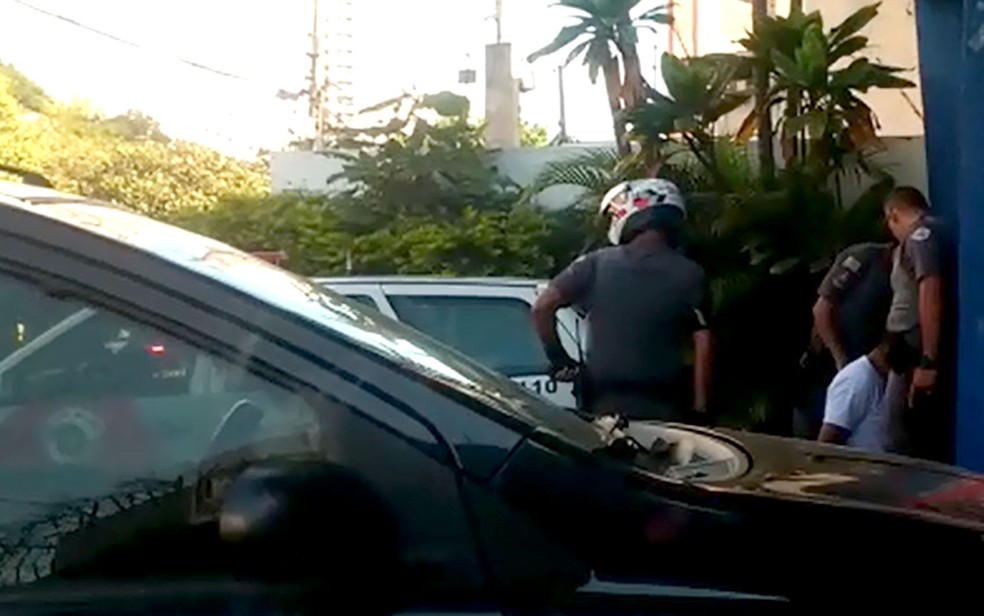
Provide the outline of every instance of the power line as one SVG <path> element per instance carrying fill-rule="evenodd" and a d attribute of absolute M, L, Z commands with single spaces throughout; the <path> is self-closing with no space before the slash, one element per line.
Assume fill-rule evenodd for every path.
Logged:
<path fill-rule="evenodd" d="M 70 17 L 42 8 L 21 0 L 8 0 L 41 14 L 61 21 L 116 42 L 142 51 L 155 52 L 137 43 L 80 22 Z M 249 78 L 212 67 L 195 61 L 173 56 L 166 56 L 172 60 L 211 73 L 228 78 L 244 81 L 253 81 Z"/>

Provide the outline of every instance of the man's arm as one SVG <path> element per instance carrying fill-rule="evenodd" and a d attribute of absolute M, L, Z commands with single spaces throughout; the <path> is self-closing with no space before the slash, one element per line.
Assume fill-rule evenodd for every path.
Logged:
<path fill-rule="evenodd" d="M 822 426 L 818 438 L 819 442 L 842 445 L 847 444 L 848 440 L 864 413 L 865 400 L 860 399 L 854 382 L 846 372 L 841 372 L 834 379 L 827 388 L 827 392 Z"/>
<path fill-rule="evenodd" d="M 560 309 L 570 304 L 561 291 L 554 284 L 550 284 L 536 299 L 532 308 L 531 313 L 535 330 L 545 350 L 552 367 L 556 370 L 568 367 L 573 362 L 563 347 L 557 332 L 556 315 Z"/>
<path fill-rule="evenodd" d="M 713 337 L 711 331 L 707 328 L 696 331 L 693 335 L 693 339 L 695 351 L 695 360 L 693 380 L 694 394 L 694 410 L 701 412 L 707 412 L 710 397 L 711 385 L 711 378 L 713 359 Z"/>
<path fill-rule="evenodd" d="M 934 361 L 939 361 L 939 351 L 943 313 L 943 283 L 940 276 L 936 275 L 924 278 L 919 284 L 919 301 L 918 306 L 922 351 L 924 356 Z"/>
<path fill-rule="evenodd" d="M 823 344 L 830 352 L 838 370 L 842 369 L 846 364 L 848 360 L 846 351 L 840 335 L 838 325 L 837 304 L 828 297 L 820 296 L 813 307 L 813 318 L 815 329 Z"/>
<path fill-rule="evenodd" d="M 823 423 L 819 432 L 818 441 L 824 443 L 839 445 L 845 445 L 851 435 L 850 431 L 830 423 Z"/>
<path fill-rule="evenodd" d="M 531 311 L 532 320 L 537 334 L 541 341 L 555 377 L 566 381 L 573 377 L 571 369 L 577 365 L 564 349 L 557 333 L 556 315 L 561 308 L 588 300 L 594 286 L 596 262 L 596 252 L 580 257 L 553 279 L 535 301 Z"/>
<path fill-rule="evenodd" d="M 935 363 L 939 361 L 940 342 L 943 314 L 943 263 L 942 258 L 943 240 L 935 230 L 929 226 L 924 225 L 915 229 L 905 243 L 905 249 L 911 263 L 919 291 L 918 306 L 921 351 L 923 360 L 913 374 L 910 395 L 910 405 L 914 403 L 914 396 L 918 393 L 931 394 L 935 388 L 937 379 Z M 925 360 L 931 362 L 927 366 Z"/>
<path fill-rule="evenodd" d="M 818 290 L 818 298 L 813 308 L 813 322 L 818 335 L 826 348 L 830 351 L 838 370 L 842 369 L 848 360 L 839 325 L 838 307 L 842 300 L 853 288 L 861 278 L 865 264 L 850 248 L 839 254 L 825 276 Z"/>
<path fill-rule="evenodd" d="M 701 277 L 699 283 L 695 288 L 695 296 L 692 300 L 693 320 L 694 367 L 693 378 L 693 410 L 703 413 L 707 411 L 710 400 L 712 381 L 713 351 L 713 335 L 710 328 L 711 296 L 706 276 L 701 271 Z"/>

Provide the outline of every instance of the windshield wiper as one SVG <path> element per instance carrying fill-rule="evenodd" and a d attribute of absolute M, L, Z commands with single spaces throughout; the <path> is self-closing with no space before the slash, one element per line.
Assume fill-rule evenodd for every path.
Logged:
<path fill-rule="evenodd" d="M 635 462 L 643 457 L 647 462 L 647 467 L 660 473 L 664 473 L 674 465 L 675 443 L 658 438 L 648 448 L 624 430 L 629 427 L 629 422 L 624 416 L 614 415 L 602 417 L 592 417 L 581 414 L 587 420 L 606 434 L 608 443 L 598 451 L 619 460 L 629 462 Z"/>

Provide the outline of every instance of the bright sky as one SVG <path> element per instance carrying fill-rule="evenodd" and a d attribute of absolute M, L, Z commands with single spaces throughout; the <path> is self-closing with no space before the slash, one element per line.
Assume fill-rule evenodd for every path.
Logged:
<path fill-rule="evenodd" d="M 249 156 L 261 147 L 277 149 L 290 139 L 290 129 L 303 129 L 306 121 L 306 105 L 282 101 L 275 96 L 278 90 L 298 91 L 306 86 L 312 0 L 22 0 L 32 5 L 138 44 L 139 50 L 27 8 L 16 0 L 0 0 L 0 61 L 13 64 L 59 99 L 84 99 L 108 114 L 136 108 L 157 118 L 170 135 L 199 141 L 238 155 Z M 483 105 L 484 45 L 494 41 L 494 0 L 355 0 L 355 99 L 360 109 L 414 87 L 423 93 L 449 89 L 469 96 L 477 110 Z M 528 65 L 524 57 L 550 40 L 566 21 L 564 11 L 549 7 L 553 0 L 504 0 L 504 39 L 513 44 L 515 74 L 535 89 L 521 96 L 523 120 L 545 126 L 552 137 L 556 133 L 559 113 L 556 67 L 563 54 Z M 610 120 L 602 83 L 592 86 L 578 61 L 565 72 L 568 132 L 580 141 L 610 141 Z M 640 49 L 645 67 L 655 65 L 655 45 L 665 48 L 666 37 L 643 33 Z M 179 63 L 179 57 L 246 78 L 235 80 Z M 477 83 L 467 87 L 457 84 L 458 70 L 471 67 L 478 71 Z"/>

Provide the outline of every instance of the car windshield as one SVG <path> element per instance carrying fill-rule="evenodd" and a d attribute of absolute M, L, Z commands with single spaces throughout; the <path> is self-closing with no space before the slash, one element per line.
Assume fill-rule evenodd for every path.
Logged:
<path fill-rule="evenodd" d="M 587 449 L 605 445 L 604 434 L 578 416 L 532 394 L 508 379 L 484 367 L 460 353 L 396 321 L 344 298 L 303 277 L 293 274 L 262 259 L 205 237 L 119 209 L 89 204 L 38 204 L 31 210 L 132 246 L 222 283 L 300 317 L 429 380 L 457 390 L 495 410 L 520 420 L 532 428 L 545 428 Z"/>

